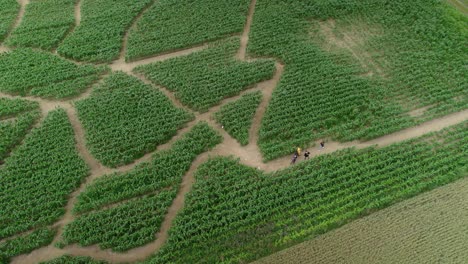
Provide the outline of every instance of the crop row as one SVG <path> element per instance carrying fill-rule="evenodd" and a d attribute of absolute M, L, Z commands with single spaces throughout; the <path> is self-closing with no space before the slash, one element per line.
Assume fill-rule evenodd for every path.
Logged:
<path fill-rule="evenodd" d="M 0 244 L 0 263 L 8 263 L 8 260 L 12 257 L 31 252 L 33 250 L 49 244 L 51 243 L 55 235 L 56 231 L 52 229 L 46 228 L 42 228 L 34 231 L 28 234 L 19 236 L 1 243 Z"/>
<path fill-rule="evenodd" d="M 215 120 L 224 127 L 225 130 L 242 145 L 247 145 L 249 140 L 249 130 L 252 124 L 252 120 L 258 107 L 262 99 L 262 95 L 260 91 L 243 95 L 240 99 L 222 106 L 220 110 L 214 115 Z"/>
<path fill-rule="evenodd" d="M 270 174 L 265 174 L 258 170 L 241 165 L 237 161 L 227 158 L 215 158 L 202 165 L 196 173 L 196 182 L 191 192 L 187 195 L 184 209 L 176 218 L 167 243 L 146 263 L 218 263 L 247 262 L 290 245 L 318 235 L 377 209 L 385 207 L 398 201 L 466 176 L 467 168 L 466 164 L 468 140 L 468 122 L 446 129 L 446 130 L 379 149 L 371 148 L 360 150 L 349 149 L 330 155 L 321 156 L 287 169 Z"/>
<path fill-rule="evenodd" d="M 38 103 L 19 99 L 12 99 L 0 98 L 0 163 L 2 163 L 4 159 L 10 152 L 25 136 L 34 123 L 39 118 Z"/>
<path fill-rule="evenodd" d="M 81 13 L 82 17 L 80 25 L 69 35 L 59 47 L 58 51 L 61 55 L 81 61 L 94 62 L 109 62 L 118 58 L 126 30 L 130 27 L 131 23 L 138 14 L 143 8 L 152 2 L 152 0 L 134 1 L 118 0 L 114 1 L 100 0 L 82 0 L 81 9 Z"/>
<path fill-rule="evenodd" d="M 20 99 L 16 99 L 0 98 L 0 120 L 2 120 L 13 116 L 24 112 L 36 109 L 39 107 L 39 104 L 35 102 Z"/>
<path fill-rule="evenodd" d="M 157 152 L 153 155 L 150 162 L 144 163 L 139 165 L 132 171 L 125 173 L 106 175 L 95 181 L 84 190 L 78 197 L 73 210 L 76 213 L 81 213 L 100 208 L 104 206 L 141 195 L 169 188 L 175 189 L 180 183 L 182 176 L 186 173 L 194 159 L 200 154 L 212 148 L 223 140 L 218 133 L 217 133 L 205 123 L 198 123 L 186 134 L 182 138 L 177 140 L 169 150 Z"/>
<path fill-rule="evenodd" d="M 167 97 L 160 91 L 144 83 L 138 79 L 119 72 L 108 76 L 101 85 L 95 88 L 89 97 L 76 103 L 79 118 L 85 128 L 87 144 L 92 154 L 105 165 L 114 167 L 130 163 L 147 153 L 155 150 L 157 146 L 166 142 L 188 121 L 193 118 L 191 114 L 175 107 Z"/>
<path fill-rule="evenodd" d="M 13 0 L 0 0 L 0 42 L 2 41 L 12 27 L 16 17 L 19 9 L 19 5 L 17 1 Z"/>
<path fill-rule="evenodd" d="M 223 99 L 237 94 L 248 87 L 258 82 L 271 78 L 274 72 L 275 67 L 273 61 L 269 60 L 258 60 L 254 62 L 243 62 L 235 60 L 234 57 L 239 47 L 239 38 L 232 38 L 226 41 L 222 41 L 211 45 L 208 49 L 182 57 L 180 57 L 157 63 L 141 66 L 136 69 L 136 72 L 142 73 L 149 79 L 156 84 L 161 85 L 174 92 L 176 96 L 181 102 L 198 111 L 206 111 L 212 106 L 218 103 Z"/>
<path fill-rule="evenodd" d="M 134 28 L 130 31 L 128 49 L 126 56 L 126 60 L 131 60 L 177 49 L 188 47 L 208 41 L 219 39 L 233 34 L 241 32 L 245 23 L 250 0 L 221 0 L 213 1 L 209 0 L 189 1 L 182 1 L 168 0 L 166 1 L 156 1 L 154 5 L 145 12 Z"/>
<path fill-rule="evenodd" d="M 307 4 L 299 1 L 292 3 L 282 0 L 257 3 L 254 22 L 251 31 L 248 50 L 252 56 L 267 56 L 279 58 L 287 65 L 280 83 L 274 93 L 261 127 L 259 145 L 266 159 L 272 159 L 288 153 L 294 145 L 304 146 L 321 137 L 329 137 L 342 141 L 375 138 L 413 125 L 436 115 L 432 112 L 420 118 L 414 119 L 407 114 L 410 110 L 433 104 L 442 104 L 446 113 L 467 108 L 461 104 L 452 106 L 446 101 L 463 95 L 468 88 L 466 83 L 467 73 L 462 70 L 466 61 L 466 32 L 461 25 L 467 20 L 445 8 L 445 3 L 434 1 L 430 3 L 420 0 L 408 2 L 399 0 L 387 8 L 368 1 L 349 1 L 341 3 L 334 1 L 313 1 Z M 336 26 L 331 29 L 334 38 L 347 42 L 343 35 L 356 33 L 345 31 L 364 25 L 360 30 L 369 33 L 373 27 L 377 32 L 361 42 L 359 49 L 367 56 L 352 60 L 355 55 L 345 48 L 335 53 L 319 45 L 317 39 L 325 39 L 319 22 L 327 19 L 333 20 Z M 382 75 L 360 76 L 364 69 L 359 62 L 366 59 L 381 68 Z"/>
<path fill-rule="evenodd" d="M 77 242 L 82 246 L 97 244 L 103 249 L 111 248 L 115 251 L 123 251 L 143 245 L 154 240 L 155 235 L 159 228 L 169 207 L 176 195 L 176 189 L 164 190 L 155 195 L 151 195 L 136 199 L 111 208 L 89 213 L 76 218 L 73 222 L 65 226 L 63 235 L 64 243 L 69 244 Z"/>
<path fill-rule="evenodd" d="M 40 1 L 31 1 L 26 7 L 25 13 L 20 25 L 15 29 L 7 41 L 7 44 L 11 46 L 40 48 L 46 50 L 51 50 L 56 47 L 65 36 L 67 32 L 71 29 L 75 22 L 74 17 L 74 7 L 76 0 L 44 0 Z"/>
<path fill-rule="evenodd" d="M 60 109 L 49 113 L 40 127 L 32 130 L 26 137 L 21 145 L 12 152 L 0 169 L 0 239 L 35 228 L 51 224 L 64 214 L 64 208 L 69 194 L 78 187 L 81 182 L 88 174 L 88 168 L 83 160 L 79 156 L 75 146 L 74 133 L 65 111 Z"/>
<path fill-rule="evenodd" d="M 78 65 L 48 53 L 36 51 L 28 48 L 23 49 L 16 49 L 11 52 L 0 54 L 0 90 L 9 93 L 24 95 L 30 94 L 48 98 L 55 98 L 55 99 L 75 96 L 82 92 L 97 80 L 104 68 L 98 68 L 88 65 Z"/>
<path fill-rule="evenodd" d="M 105 264 L 108 262 L 95 260 L 89 257 L 79 256 L 64 255 L 64 256 L 48 261 L 44 262 L 40 262 L 40 264 Z"/>

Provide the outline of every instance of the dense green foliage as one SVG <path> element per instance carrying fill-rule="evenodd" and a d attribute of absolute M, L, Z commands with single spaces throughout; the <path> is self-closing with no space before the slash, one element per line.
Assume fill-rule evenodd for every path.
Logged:
<path fill-rule="evenodd" d="M 108 262 L 95 260 L 89 257 L 77 256 L 79 257 L 75 256 L 64 255 L 64 256 L 45 262 L 41 262 L 41 264 L 105 264 Z"/>
<path fill-rule="evenodd" d="M 155 235 L 159 228 L 169 207 L 176 195 L 176 190 L 163 190 L 156 194 L 147 196 L 129 201 L 112 208 L 90 213 L 77 218 L 71 223 L 65 226 L 63 236 L 65 243 L 69 244 L 77 242 L 83 246 L 99 243 L 101 249 L 111 248 L 115 251 L 122 251 L 141 246 L 156 239 Z"/>
<path fill-rule="evenodd" d="M 252 120 L 259 105 L 261 101 L 262 97 L 261 92 L 254 92 L 243 95 L 240 99 L 233 102 L 231 102 L 221 107 L 221 108 L 214 116 L 215 120 L 224 127 L 225 130 L 242 145 L 247 145 L 249 140 L 249 130 L 252 124 Z"/>
<path fill-rule="evenodd" d="M 122 73 L 114 73 L 105 79 L 102 85 L 95 88 L 89 98 L 76 102 L 79 117 L 86 131 L 87 144 L 92 154 L 105 165 L 115 167 L 129 163 L 149 152 L 154 151 L 158 145 L 166 142 L 188 121 L 192 118 L 192 115 L 181 109 L 176 108 L 162 92 L 144 83 L 138 79 Z"/>
<path fill-rule="evenodd" d="M 0 98 L 0 164 L 12 149 L 16 145 L 25 137 L 28 131 L 39 117 L 38 104 L 34 102 L 18 99 L 12 99 Z"/>
<path fill-rule="evenodd" d="M 0 0 L 0 42 L 2 41 L 9 31 L 13 24 L 17 15 L 19 9 L 19 5 L 17 1 L 13 0 Z"/>
<path fill-rule="evenodd" d="M 207 49 L 184 57 L 180 57 L 157 63 L 141 66 L 136 69 L 137 72 L 142 73 L 149 79 L 155 83 L 166 87 L 170 90 L 175 92 L 176 97 L 183 103 L 199 111 L 207 111 L 208 108 L 218 103 L 223 99 L 237 94 L 248 86 L 267 79 L 271 78 L 275 69 L 274 62 L 270 60 L 258 60 L 254 62 L 243 62 L 235 60 L 234 56 L 239 47 L 239 38 L 234 38 L 227 41 L 218 42 L 212 45 Z"/>
<path fill-rule="evenodd" d="M 383 135 L 415 124 L 425 118 L 412 119 L 406 112 L 425 105 L 436 104 L 435 109 L 446 108 L 440 114 L 467 108 L 467 72 L 464 68 L 468 57 L 467 18 L 455 14 L 439 0 L 396 1 L 386 4 L 373 0 L 336 1 L 332 0 L 300 1 L 273 0 L 257 2 L 248 50 L 252 55 L 277 57 L 286 64 L 285 71 L 265 115 L 260 133 L 259 145 L 268 160 L 288 153 L 292 146 L 305 146 L 319 137 L 331 137 L 337 140 L 367 139 Z M 336 25 L 330 29 L 332 38 L 343 40 L 345 47 L 336 52 L 329 51 L 320 44 L 320 39 L 327 39 L 322 26 L 327 23 Z M 367 69 L 360 64 L 364 60 L 373 66 L 381 68 L 382 74 L 363 76 Z M 349 51 L 350 39 L 360 37 L 359 32 L 364 32 L 366 37 L 355 41 L 358 49 Z M 454 105 L 454 98 L 460 97 L 459 102 Z M 435 116 L 436 111 L 430 111 L 431 118 Z"/>
<path fill-rule="evenodd" d="M 409 197 L 455 180 L 467 175 L 468 121 L 454 127 L 416 139 L 392 145 L 379 149 L 373 147 L 361 150 L 348 149 L 331 155 L 320 156 L 287 169 L 270 174 L 240 164 L 236 161 L 228 158 L 215 158 L 202 165 L 196 173 L 196 182 L 191 191 L 186 197 L 185 207 L 175 220 L 168 240 L 161 250 L 148 260 L 149 263 L 245 263 L 251 260 L 340 226 L 351 220 Z"/>
<path fill-rule="evenodd" d="M 0 98 L 0 120 L 11 117 L 17 114 L 32 110 L 37 109 L 39 105 L 35 102 L 19 99 Z"/>
<path fill-rule="evenodd" d="M 90 185 L 78 196 L 77 201 L 73 210 L 76 214 L 99 208 L 106 205 L 148 193 L 162 190 L 166 188 L 175 188 L 179 185 L 183 175 L 187 172 L 194 159 L 200 154 L 210 149 L 222 141 L 222 137 L 205 123 L 199 123 L 192 128 L 188 133 L 174 143 L 170 150 L 157 152 L 153 156 L 150 162 L 138 165 L 134 170 L 126 173 L 118 173 L 101 177 Z"/>
<path fill-rule="evenodd" d="M 55 235 L 56 231 L 52 229 L 46 228 L 42 228 L 34 231 L 25 235 L 21 235 L 12 239 L 10 239 L 0 243 L 0 263 L 3 263 L 2 260 L 7 261 L 8 259 L 18 255 L 28 253 L 36 249 L 51 243 Z"/>
<path fill-rule="evenodd" d="M 64 214 L 64 208 L 69 194 L 78 187 L 83 179 L 88 173 L 88 168 L 77 152 L 75 146 L 74 133 L 64 110 L 59 109 L 50 112 L 40 127 L 32 130 L 21 145 L 5 160 L 5 164 L 0 167 L 0 239 L 37 227 L 45 226 L 54 222 Z"/>
<path fill-rule="evenodd" d="M 97 62 L 109 62 L 118 58 L 122 45 L 123 38 L 127 29 L 133 20 L 143 8 L 153 1 L 151 0 L 130 1 L 122 0 L 116 0 L 112 1 L 104 0 L 82 0 L 81 9 L 82 18 L 80 24 L 64 41 L 58 48 L 58 52 L 63 55 L 80 61 Z"/>
<path fill-rule="evenodd" d="M 242 31 L 246 18 L 250 1 L 248 0 L 200 0 L 196 1 L 186 0 L 164 0 L 162 1 L 157 1 L 142 17 L 137 23 L 136 27 L 130 31 L 128 50 L 126 58 L 130 60 L 163 52 L 187 47 L 228 36 Z"/>
<path fill-rule="evenodd" d="M 15 29 L 10 37 L 7 41 L 7 44 L 11 46 L 36 47 L 46 50 L 50 50 L 56 47 L 66 34 L 73 26 L 75 22 L 74 17 L 74 7 L 76 0 L 45 0 L 37 1 L 32 0 L 26 7 L 25 14 L 19 26 Z"/>
<path fill-rule="evenodd" d="M 25 49 L 16 49 L 11 52 L 0 54 L 0 91 L 17 94 L 24 95 L 30 94 L 49 98 L 62 98 L 75 96 L 81 93 L 99 78 L 99 74 L 103 69 L 94 67 L 89 65 L 77 65 L 48 53 L 35 51 L 31 49 L 27 48 Z"/>

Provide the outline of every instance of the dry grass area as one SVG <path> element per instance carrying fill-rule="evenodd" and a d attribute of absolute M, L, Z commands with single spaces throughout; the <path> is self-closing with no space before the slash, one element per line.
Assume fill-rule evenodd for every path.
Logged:
<path fill-rule="evenodd" d="M 468 15 L 468 5 L 467 0 L 447 0 L 448 3 L 452 5 L 463 13 L 463 14 Z"/>
<path fill-rule="evenodd" d="M 311 240 L 269 256 L 256 262 L 257 264 L 294 263 L 382 263 L 406 263 L 410 264 L 427 263 L 468 263 L 468 177 L 454 183 L 438 188 L 375 213 Z"/>
<path fill-rule="evenodd" d="M 379 30 L 362 22 L 357 21 L 354 23 L 343 25 L 332 19 L 327 20 L 318 22 L 319 28 L 311 32 L 312 39 L 316 40 L 320 46 L 329 52 L 338 52 L 347 51 L 356 60 L 366 72 L 365 75 L 370 76 L 377 75 L 382 77 L 385 76 L 384 70 L 374 59 L 370 51 L 366 47 L 367 41 L 372 37 L 381 34 Z"/>

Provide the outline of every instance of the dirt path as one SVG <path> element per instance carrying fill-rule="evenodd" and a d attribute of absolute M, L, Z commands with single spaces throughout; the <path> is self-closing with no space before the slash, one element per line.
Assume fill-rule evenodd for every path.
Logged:
<path fill-rule="evenodd" d="M 252 121 L 252 125 L 249 131 L 249 141 L 248 148 L 251 144 L 253 146 L 257 146 L 259 130 L 260 130 L 261 122 L 271 99 L 274 90 L 277 86 L 283 73 L 284 69 L 284 65 L 280 64 L 281 63 L 276 63 L 276 70 L 274 75 L 272 79 L 263 83 L 259 85 L 262 93 L 262 100 L 256 111 L 256 112 Z"/>
<path fill-rule="evenodd" d="M 81 10 L 82 0 L 77 0 L 77 1 L 75 5 L 74 12 L 75 24 L 75 28 L 79 26 L 80 26 L 81 20 Z"/>
<path fill-rule="evenodd" d="M 252 23 L 256 5 L 256 0 L 251 0 L 251 2 L 249 8 L 246 22 L 244 28 L 243 33 L 241 36 L 240 44 L 240 48 L 236 56 L 239 60 L 245 60 L 246 56 L 246 52 L 248 43 L 250 30 Z"/>
<path fill-rule="evenodd" d="M 266 257 L 256 262 L 257 264 L 312 263 L 334 264 L 345 263 L 435 263 L 465 263 L 468 258 L 467 244 L 468 238 L 468 178 L 464 178 L 455 182 L 411 198 L 352 222 L 318 237 Z"/>
<path fill-rule="evenodd" d="M 173 51 L 169 53 L 165 53 L 143 59 L 137 61 L 129 62 L 125 62 L 123 57 L 109 65 L 113 71 L 122 71 L 128 73 L 132 73 L 133 69 L 137 67 L 137 66 L 149 64 L 166 60 L 177 57 L 188 55 L 192 53 L 200 51 L 207 48 L 210 45 L 205 43 L 205 44 L 185 49 Z"/>
<path fill-rule="evenodd" d="M 34 263 L 51 259 L 65 254 L 89 256 L 96 259 L 105 260 L 112 263 L 125 262 L 131 262 L 144 259 L 155 252 L 164 244 L 168 237 L 168 232 L 176 215 L 183 207 L 185 194 L 189 192 L 194 182 L 194 173 L 200 164 L 206 161 L 208 157 L 218 155 L 239 157 L 241 163 L 270 172 L 283 169 L 289 166 L 290 156 L 264 163 L 257 144 L 260 124 L 275 88 L 280 80 L 284 67 L 281 63 L 277 63 L 275 73 L 272 79 L 258 84 L 254 87 L 247 89 L 236 96 L 225 99 L 219 104 L 205 113 L 196 113 L 178 101 L 174 94 L 163 87 L 157 87 L 177 106 L 193 113 L 195 118 L 182 129 L 168 142 L 159 146 L 156 151 L 170 148 L 171 145 L 200 121 L 206 121 L 223 136 L 224 141 L 212 150 L 199 156 L 193 163 L 183 179 L 180 189 L 167 214 L 155 241 L 144 246 L 130 250 L 124 253 L 116 253 L 109 250 L 100 250 L 98 246 L 82 247 L 75 245 L 68 246 L 63 249 L 54 248 L 53 244 L 36 250 L 31 253 L 14 258 L 12 263 Z M 55 224 L 60 229 L 54 243 L 60 239 L 63 227 L 73 219 L 72 209 L 78 195 L 90 183 L 95 179 L 103 175 L 115 172 L 126 172 L 143 162 L 150 161 L 154 152 L 148 153 L 131 164 L 114 169 L 107 168 L 92 156 L 86 147 L 83 127 L 79 121 L 72 101 L 83 99 L 90 95 L 92 87 L 79 97 L 68 101 L 51 101 L 33 97 L 20 97 L 39 102 L 44 116 L 50 111 L 58 107 L 65 108 L 75 133 L 75 137 L 78 152 L 90 167 L 91 173 L 84 183 L 71 195 L 66 207 L 65 216 Z M 219 110 L 222 105 L 236 100 L 245 93 L 258 89 L 263 95 L 262 101 L 255 114 L 252 127 L 249 131 L 249 145 L 243 147 L 213 120 L 212 115 Z M 343 143 L 328 142 L 325 149 L 318 151 L 311 151 L 311 157 L 332 152 L 350 147 L 364 148 L 376 144 L 383 146 L 414 137 L 458 123 L 468 119 L 468 110 L 466 110 L 407 129 L 367 142 L 353 142 Z M 115 71 L 120 70 L 138 78 L 149 85 L 156 86 L 148 80 L 132 72 L 135 67 L 158 61 L 190 54 L 206 48 L 207 44 L 156 56 L 129 63 L 125 62 L 125 56 L 130 28 L 134 27 L 139 17 L 149 8 L 150 4 L 134 20 L 125 35 L 119 59 L 109 66 Z M 249 33 L 255 9 L 256 0 L 252 0 L 244 31 L 242 35 L 240 48 L 235 57 L 245 62 Z M 0 93 L 0 97 L 16 97 Z M 80 12 L 75 10 L 75 15 Z"/>
<path fill-rule="evenodd" d="M 115 71 L 120 70 L 126 72 L 132 72 L 130 71 L 134 69 L 133 68 L 129 69 L 125 60 L 125 54 L 127 53 L 128 41 L 131 29 L 134 28 L 139 20 L 143 15 L 156 1 L 157 0 L 152 0 L 154 1 L 149 2 L 146 6 L 142 8 L 138 14 L 134 18 L 131 22 L 130 25 L 125 32 L 122 43 L 122 46 L 120 51 L 119 58 L 110 65 L 111 69 Z"/>
<path fill-rule="evenodd" d="M 11 51 L 12 50 L 7 47 L 0 45 L 0 54 L 3 53 Z"/>
<path fill-rule="evenodd" d="M 26 7 L 30 2 L 30 0 L 17 0 L 17 1 L 20 5 L 20 9 L 18 13 L 18 15 L 10 31 L 5 38 L 4 41 L 8 38 L 11 34 L 21 23 L 24 17 L 26 9 Z"/>

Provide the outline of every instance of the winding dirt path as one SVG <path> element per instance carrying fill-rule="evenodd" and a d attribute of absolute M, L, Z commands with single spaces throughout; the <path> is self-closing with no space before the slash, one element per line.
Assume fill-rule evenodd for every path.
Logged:
<path fill-rule="evenodd" d="M 18 13 L 18 15 L 12 28 L 5 38 L 5 40 L 9 37 L 14 30 L 20 25 L 24 17 L 26 9 L 26 7 L 30 2 L 30 0 L 17 0 L 17 1 L 20 5 L 20 9 Z"/>
<path fill-rule="evenodd" d="M 200 164 L 204 163 L 211 156 L 231 156 L 240 157 L 240 163 L 269 172 L 283 169 L 289 166 L 290 162 L 289 156 L 264 163 L 258 147 L 258 134 L 263 116 L 270 101 L 273 92 L 280 80 L 285 66 L 280 63 L 276 63 L 276 71 L 272 79 L 258 84 L 254 87 L 245 90 L 238 95 L 230 98 L 224 99 L 221 103 L 204 113 L 196 113 L 179 102 L 174 94 L 163 87 L 156 86 L 143 77 L 132 72 L 135 67 L 180 56 L 188 55 L 206 48 L 207 44 L 156 56 L 133 62 L 125 62 L 129 30 L 136 25 L 139 17 L 149 8 L 150 4 L 135 18 L 125 35 L 119 59 L 113 62 L 110 66 L 114 71 L 123 71 L 159 89 L 178 107 L 185 109 L 193 114 L 195 118 L 183 128 L 168 142 L 159 146 L 156 151 L 170 148 L 171 145 L 200 121 L 206 121 L 223 136 L 223 142 L 210 151 L 200 155 L 192 164 L 190 168 L 183 178 L 179 191 L 168 211 L 162 224 L 159 233 L 155 234 L 156 238 L 152 243 L 128 251 L 124 253 L 116 253 L 109 250 L 101 250 L 98 246 L 82 247 L 73 244 L 60 250 L 52 245 L 35 250 L 29 254 L 22 255 L 13 259 L 13 263 L 35 263 L 52 259 L 64 254 L 86 256 L 113 263 L 132 262 L 145 259 L 158 250 L 167 241 L 168 233 L 177 214 L 183 207 L 186 194 L 190 191 L 195 180 L 194 174 Z M 84 130 L 78 119 L 76 111 L 73 105 L 73 101 L 83 99 L 90 95 L 92 87 L 79 97 L 69 101 L 51 101 L 33 97 L 20 97 L 40 103 L 43 117 L 50 111 L 58 107 L 65 109 L 75 132 L 75 138 L 78 152 L 88 165 L 91 171 L 85 182 L 71 195 L 66 207 L 66 212 L 63 218 L 55 224 L 59 231 L 53 242 L 59 241 L 65 225 L 73 220 L 72 209 L 78 195 L 94 180 L 103 175 L 115 172 L 125 172 L 133 169 L 136 165 L 150 160 L 154 152 L 148 153 L 131 164 L 114 169 L 107 168 L 94 158 L 86 147 Z M 212 115 L 219 110 L 222 105 L 236 100 L 245 93 L 257 90 L 262 92 L 263 98 L 255 114 L 252 126 L 249 131 L 249 144 L 243 147 L 215 122 Z M 363 148 L 374 145 L 383 146 L 411 138 L 468 120 L 468 110 L 460 112 L 427 122 L 416 127 L 410 128 L 367 142 L 351 142 L 345 143 L 327 142 L 325 150 L 311 151 L 311 156 L 315 156 L 329 153 L 349 147 Z M 236 55 L 237 59 L 245 61 L 249 34 L 255 10 L 256 0 L 252 0 L 244 30 L 242 35 L 240 48 Z M 0 97 L 16 98 L 16 97 L 0 93 Z M 77 12 L 75 8 L 75 17 Z"/>
<path fill-rule="evenodd" d="M 246 21 L 243 32 L 241 36 L 240 43 L 240 48 L 236 56 L 238 60 L 245 60 L 246 56 L 246 52 L 249 39 L 250 30 L 253 20 L 256 4 L 256 0 L 251 0 Z"/>
<path fill-rule="evenodd" d="M 128 28 L 125 32 L 122 43 L 121 52 L 120 50 L 119 58 L 110 65 L 113 70 L 121 70 L 125 72 L 128 72 L 134 69 L 132 67 L 132 69 L 128 71 L 124 70 L 126 67 L 125 54 L 127 53 L 128 41 L 131 29 L 134 28 L 139 20 L 143 15 L 156 1 L 157 0 L 154 0 L 150 2 L 144 7 L 143 7 L 137 15 L 131 22 L 129 27 Z M 119 69 L 119 67 L 121 67 L 124 69 Z"/>

